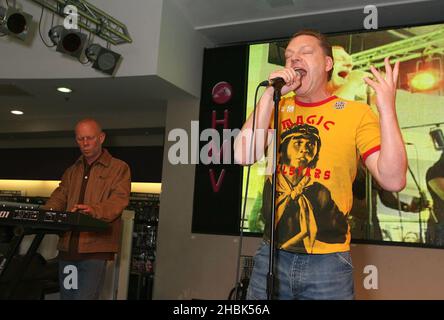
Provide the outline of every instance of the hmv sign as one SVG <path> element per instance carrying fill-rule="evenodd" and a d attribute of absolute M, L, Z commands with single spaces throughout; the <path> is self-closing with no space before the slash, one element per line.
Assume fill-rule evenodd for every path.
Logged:
<path fill-rule="evenodd" d="M 234 132 L 241 128 L 245 116 L 244 112 L 246 96 L 246 65 L 248 49 L 245 45 L 221 48 L 209 49 L 205 51 L 199 123 L 199 131 L 203 132 L 207 129 L 217 130 L 224 141 L 219 141 L 220 147 L 208 149 L 209 141 L 201 141 L 199 150 L 205 149 L 209 150 L 208 157 L 220 157 L 220 161 L 213 161 L 207 164 L 201 162 L 196 165 L 196 170 L 192 232 L 197 233 L 222 234 L 237 234 L 239 230 L 239 215 L 241 196 L 241 180 L 242 168 L 234 163 L 234 159 L 226 159 L 227 156 L 233 157 L 232 146 L 235 138 L 231 135 L 224 135 L 224 130 Z M 229 150 L 221 146 L 229 146 Z"/>

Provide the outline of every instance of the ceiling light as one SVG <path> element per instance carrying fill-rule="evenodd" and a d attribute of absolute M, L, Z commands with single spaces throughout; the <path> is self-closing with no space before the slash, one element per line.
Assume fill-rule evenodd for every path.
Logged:
<path fill-rule="evenodd" d="M 58 86 L 57 91 L 64 93 L 71 93 L 72 91 L 72 89 L 65 87 L 59 87 Z"/>
<path fill-rule="evenodd" d="M 5 8 L 0 6 L 0 31 L 1 33 L 10 35 L 20 39 L 21 40 L 25 40 L 28 35 L 29 31 L 29 27 L 32 20 L 32 16 L 17 9 L 12 7 Z"/>
<path fill-rule="evenodd" d="M 15 115 L 22 115 L 25 113 L 23 111 L 17 110 L 11 110 L 11 113 Z"/>

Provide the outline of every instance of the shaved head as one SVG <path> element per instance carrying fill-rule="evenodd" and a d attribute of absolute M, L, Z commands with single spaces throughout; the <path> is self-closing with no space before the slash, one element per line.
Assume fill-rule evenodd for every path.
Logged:
<path fill-rule="evenodd" d="M 98 133 L 101 133 L 102 131 L 101 125 L 95 119 L 91 118 L 86 118 L 84 119 L 83 119 L 78 122 L 77 123 L 75 127 L 76 131 L 79 126 L 85 126 L 83 125 L 91 126 L 96 128 Z"/>

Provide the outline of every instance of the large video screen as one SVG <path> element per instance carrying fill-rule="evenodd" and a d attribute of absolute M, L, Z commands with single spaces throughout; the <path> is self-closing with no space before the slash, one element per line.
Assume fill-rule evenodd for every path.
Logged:
<path fill-rule="evenodd" d="M 372 242 L 419 246 L 444 247 L 444 158 L 443 153 L 444 143 L 441 129 L 444 125 L 444 24 L 393 29 L 374 32 L 334 35 L 328 37 L 333 47 L 333 53 L 335 62 L 333 76 L 329 83 L 329 88 L 333 94 L 344 99 L 361 101 L 369 104 L 377 114 L 374 92 L 362 79 L 369 74 L 371 64 L 383 71 L 384 57 L 390 57 L 392 63 L 400 60 L 400 73 L 396 101 L 399 122 L 406 146 L 408 161 L 407 186 L 402 192 L 396 193 L 389 192 L 380 188 L 367 172 L 361 161 L 353 188 L 354 196 L 353 207 L 348 216 L 353 242 Z M 254 103 L 254 95 L 257 84 L 268 77 L 271 71 L 282 68 L 285 60 L 284 53 L 287 41 L 252 44 L 249 49 L 247 116 L 251 113 Z M 245 219 L 241 222 L 244 232 L 259 234 L 263 233 L 264 223 L 261 213 L 265 158 L 251 167 L 251 172 Z M 244 168 L 243 194 L 245 194 L 247 168 Z"/>

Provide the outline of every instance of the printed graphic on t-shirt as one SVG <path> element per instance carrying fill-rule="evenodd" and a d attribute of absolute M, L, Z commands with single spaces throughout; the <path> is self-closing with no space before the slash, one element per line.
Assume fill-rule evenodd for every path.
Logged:
<path fill-rule="evenodd" d="M 306 106 L 297 104 L 293 97 L 281 101 L 278 132 L 279 142 L 276 172 L 275 227 L 278 248 L 294 252 L 311 253 L 329 253 L 349 250 L 350 234 L 347 217 L 352 205 L 352 183 L 356 174 L 357 162 L 360 156 L 365 157 L 378 148 L 380 141 L 378 119 L 368 106 L 363 104 L 331 97 L 320 104 Z M 264 237 L 269 239 L 269 231 L 271 204 L 271 177 L 267 177 L 263 192 L 262 215 L 266 223 Z"/>
<path fill-rule="evenodd" d="M 318 129 L 307 124 L 293 126 L 280 134 L 280 149 L 277 180 L 276 218 L 277 228 L 281 241 L 280 248 L 285 249 L 302 245 L 307 251 L 311 253 L 316 240 L 328 243 L 344 243 L 347 230 L 347 225 L 345 214 L 339 211 L 338 207 L 332 199 L 329 191 L 322 183 L 313 181 L 311 175 L 316 175 L 321 178 L 321 170 L 316 167 L 322 145 Z M 323 173 L 323 179 L 329 179 L 329 170 Z M 317 180 L 323 180 L 312 177 Z"/>

